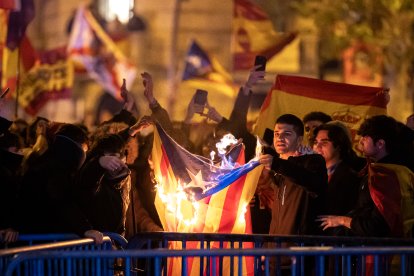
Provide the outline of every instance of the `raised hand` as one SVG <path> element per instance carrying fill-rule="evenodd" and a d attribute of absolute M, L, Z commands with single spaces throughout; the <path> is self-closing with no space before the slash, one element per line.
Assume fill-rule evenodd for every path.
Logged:
<path fill-rule="evenodd" d="M 152 104 L 156 102 L 156 101 L 153 95 L 153 80 L 151 74 L 150 74 L 147 72 L 143 72 L 141 75 L 142 77 L 144 89 L 144 95 L 146 98 L 149 104 Z"/>

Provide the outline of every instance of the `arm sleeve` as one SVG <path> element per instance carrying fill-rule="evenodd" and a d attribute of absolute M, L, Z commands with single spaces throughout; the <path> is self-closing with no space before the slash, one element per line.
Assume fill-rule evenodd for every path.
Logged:
<path fill-rule="evenodd" d="M 355 214 L 352 216 L 351 227 L 351 231 L 357 236 L 362 236 L 379 237 L 390 236 L 390 230 L 388 225 L 385 220 L 375 206 L 372 206 L 372 208 L 363 214 Z"/>
<path fill-rule="evenodd" d="M 306 155 L 294 157 L 290 157 L 288 160 L 284 160 L 277 157 L 273 158 L 272 170 L 279 174 L 292 179 L 295 183 L 302 186 L 311 192 L 318 194 L 322 193 L 327 184 L 327 174 L 325 162 L 322 156 L 314 154 Z"/>

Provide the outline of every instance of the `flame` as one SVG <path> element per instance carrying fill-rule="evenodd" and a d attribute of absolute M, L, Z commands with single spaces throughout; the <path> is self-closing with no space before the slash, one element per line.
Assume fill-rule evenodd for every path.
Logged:
<path fill-rule="evenodd" d="M 257 158 L 258 159 L 262 153 L 262 142 L 261 144 L 260 139 L 257 135 L 257 139 L 255 153 L 255 158 Z"/>
<path fill-rule="evenodd" d="M 238 218 L 239 223 L 244 224 L 246 223 L 245 217 L 246 211 L 247 213 L 247 208 L 248 204 L 247 203 L 243 203 L 243 207 L 242 205 L 241 210 L 239 217 Z"/>
<path fill-rule="evenodd" d="M 198 202 L 193 199 L 188 200 L 188 195 L 183 189 L 183 187 L 179 181 L 176 191 L 168 193 L 165 191 L 164 187 L 161 183 L 157 181 L 156 187 L 159 197 L 166 207 L 168 212 L 172 213 L 179 221 L 183 223 L 187 226 L 192 226 L 196 224 L 199 212 L 200 206 Z M 190 204 L 193 210 L 193 214 L 191 218 L 186 218 L 183 212 L 186 203 Z"/>
<path fill-rule="evenodd" d="M 232 145 L 237 144 L 238 141 L 232 134 L 228 133 L 229 134 L 224 135 L 220 142 L 216 143 L 216 147 L 218 151 L 219 155 L 224 155 L 226 154 L 226 150 L 229 145 Z"/>

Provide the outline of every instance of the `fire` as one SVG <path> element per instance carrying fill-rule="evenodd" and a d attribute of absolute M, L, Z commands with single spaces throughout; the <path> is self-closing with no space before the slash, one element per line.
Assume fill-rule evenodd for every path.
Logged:
<path fill-rule="evenodd" d="M 172 213 L 176 218 L 187 226 L 192 226 L 196 224 L 199 211 L 200 204 L 193 199 L 188 200 L 188 194 L 183 190 L 183 186 L 179 183 L 178 183 L 176 191 L 168 193 L 165 191 L 164 187 L 161 183 L 157 181 L 156 188 L 158 192 L 159 197 L 166 207 L 168 212 Z M 189 219 L 184 213 L 185 209 L 184 206 L 188 204 L 192 206 L 193 214 Z"/>

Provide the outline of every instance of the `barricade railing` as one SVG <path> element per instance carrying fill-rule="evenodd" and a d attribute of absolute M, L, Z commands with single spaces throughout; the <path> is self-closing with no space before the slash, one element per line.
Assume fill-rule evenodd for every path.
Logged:
<path fill-rule="evenodd" d="M 128 249 L 148 249 L 159 248 L 182 249 L 213 249 L 264 248 L 302 247 L 309 246 L 351 247 L 372 246 L 414 246 L 414 240 L 410 239 L 380 238 L 350 237 L 314 236 L 292 236 L 258 235 L 234 234 L 199 233 L 146 232 L 148 233 L 141 233 L 131 238 L 128 243 Z M 134 265 L 147 273 L 144 273 L 149 276 L 154 266 L 153 260 L 149 259 L 137 261 Z M 344 261 L 340 258 L 329 258 L 329 268 L 339 271 L 343 270 L 342 265 Z M 285 267 L 286 259 L 282 258 L 278 258 L 275 262 L 277 271 L 279 275 Z M 353 260 L 355 269 L 359 271 L 364 270 L 365 260 L 363 259 Z M 301 268 L 301 271 L 305 271 L 306 260 L 302 257 L 297 260 L 298 264 Z M 384 268 L 388 273 L 392 268 L 390 263 L 385 264 L 387 264 Z M 258 266 L 260 259 L 255 258 L 254 263 Z M 204 260 L 200 260 L 200 266 L 204 266 Z M 223 265 L 223 261 L 219 260 L 218 266 Z M 210 264 L 209 259 L 206 259 L 206 266 Z M 166 260 L 162 260 L 165 266 Z"/>
<path fill-rule="evenodd" d="M 42 251 L 49 250 L 59 250 L 63 251 L 74 250 L 90 251 L 97 250 L 112 250 L 112 242 L 110 237 L 105 236 L 102 244 L 96 244 L 93 239 L 89 238 L 79 239 L 73 239 L 62 241 L 52 242 L 40 244 L 34 244 L 25 246 L 21 246 L 5 249 L 0 250 L 0 275 L 4 274 L 4 272 L 11 260 L 17 256 L 24 254 L 30 253 L 37 254 Z M 23 241 L 27 239 L 31 241 L 38 240 L 44 241 L 50 239 L 50 241 L 55 241 L 55 238 L 59 238 L 72 237 L 71 234 L 40 234 L 38 235 L 23 235 L 20 237 Z"/>
<path fill-rule="evenodd" d="M 290 258 L 290 275 L 306 275 L 298 260 L 305 257 L 312 265 L 309 270 L 314 275 L 322 276 L 326 274 L 327 265 L 330 258 L 342 258 L 343 262 L 341 273 L 335 275 L 354 275 L 353 265 L 355 259 L 371 260 L 364 271 L 358 271 L 364 275 L 369 271 L 374 275 L 386 275 L 383 269 L 384 262 L 388 261 L 391 256 L 398 256 L 400 261 L 394 272 L 398 275 L 411 275 L 409 257 L 414 256 L 414 247 L 354 247 L 344 248 L 322 247 L 296 248 L 260 249 L 255 248 L 250 249 L 170 250 L 165 249 L 100 251 L 74 251 L 70 252 L 56 251 L 45 251 L 20 254 L 10 263 L 6 272 L 5 276 L 18 275 L 105 275 L 99 268 L 79 269 L 79 265 L 83 262 L 98 263 L 113 263 L 121 260 L 123 265 L 123 276 L 135 275 L 134 262 L 138 259 L 150 258 L 154 263 L 151 275 L 157 276 L 162 274 L 167 275 L 243 275 L 248 268 L 242 258 L 264 259 L 264 261 L 254 267 L 254 275 L 274 275 L 270 264 L 274 258 Z M 190 259 L 212 259 L 209 267 L 201 267 L 199 272 L 187 264 Z M 171 259 L 178 260 L 181 265 L 172 268 L 163 264 L 164 259 Z M 221 259 L 229 263 L 229 258 L 234 260 L 231 266 L 217 267 L 216 259 Z M 60 262 L 62 270 L 58 272 L 49 270 L 50 263 Z"/>

